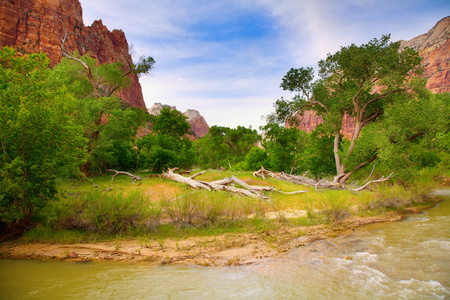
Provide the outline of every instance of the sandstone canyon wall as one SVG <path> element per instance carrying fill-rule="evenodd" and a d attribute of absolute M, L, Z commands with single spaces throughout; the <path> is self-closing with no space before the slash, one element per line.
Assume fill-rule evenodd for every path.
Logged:
<path fill-rule="evenodd" d="M 422 64 L 424 68 L 424 75 L 427 79 L 426 88 L 435 93 L 439 93 L 450 92 L 450 17 L 446 17 L 441 20 L 431 29 L 426 33 L 419 36 L 408 41 L 401 41 L 401 48 L 409 47 L 419 52 L 422 59 Z M 300 122 L 298 128 L 308 133 L 312 132 L 318 125 L 323 122 L 323 118 L 317 115 L 312 111 L 306 111 L 300 118 Z M 351 139 L 353 135 L 354 122 L 351 118 L 345 117 L 341 132 L 345 137 Z"/>
<path fill-rule="evenodd" d="M 68 33 L 73 33 L 67 38 L 66 47 L 70 52 L 77 51 L 82 54 L 86 53 L 103 64 L 119 61 L 127 65 L 127 61 L 132 61 L 129 51 L 129 47 L 124 33 L 120 30 L 109 31 L 107 27 L 103 25 L 101 20 L 95 22 L 90 26 L 85 26 L 83 22 L 81 5 L 78 0 L 0 0 L 0 47 L 9 46 L 15 48 L 18 52 L 25 53 L 42 52 L 48 54 L 52 66 L 60 62 L 62 56 L 60 36 L 64 34 L 63 20 Z M 145 108 L 141 86 L 135 74 L 129 74 L 131 82 L 129 87 L 116 94 L 120 98 L 134 106 Z"/>
<path fill-rule="evenodd" d="M 438 22 L 435 26 L 426 33 L 419 36 L 408 41 L 401 41 L 401 48 L 409 47 L 417 51 L 422 58 L 422 64 L 424 68 L 424 75 L 427 79 L 427 83 L 426 87 L 434 93 L 439 93 L 450 92 L 450 17 L 446 17 Z"/>

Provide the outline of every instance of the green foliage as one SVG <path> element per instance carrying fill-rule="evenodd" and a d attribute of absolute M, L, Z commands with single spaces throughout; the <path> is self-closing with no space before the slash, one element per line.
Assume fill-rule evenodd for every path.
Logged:
<path fill-rule="evenodd" d="M 389 34 L 379 39 L 374 39 L 365 44 L 358 46 L 354 44 L 346 47 L 341 47 L 340 51 L 328 55 L 326 59 L 319 61 L 319 79 L 314 81 L 313 68 L 292 68 L 284 77 L 281 84 L 282 88 L 296 93 L 292 100 L 279 99 L 275 104 L 276 112 L 267 119 L 271 123 L 282 123 L 297 120 L 293 115 L 299 111 L 312 110 L 318 115 L 323 117 L 324 122 L 321 128 L 325 136 L 335 135 L 336 143 L 334 147 L 336 167 L 339 183 L 343 183 L 355 172 L 375 159 L 375 148 L 369 149 L 366 144 L 366 153 L 362 152 L 362 146 L 356 155 L 355 148 L 359 142 L 361 130 L 370 124 L 379 121 L 387 109 L 392 105 L 398 103 L 405 103 L 412 93 L 406 91 L 414 91 L 419 95 L 423 93 L 424 85 L 424 80 L 416 76 L 421 74 L 419 54 L 408 48 L 399 51 L 400 43 L 391 43 Z M 351 142 L 347 143 L 337 142 L 340 138 L 340 129 L 343 123 L 344 117 L 352 117 L 355 121 L 355 129 Z"/>
<path fill-rule="evenodd" d="M 274 123 L 270 123 L 260 129 L 265 130 L 265 137 L 262 143 L 263 146 L 267 151 L 270 161 L 270 166 L 273 171 L 284 171 L 289 173 L 298 166 L 308 141 L 308 137 L 306 133 L 296 128 L 287 128 Z"/>
<path fill-rule="evenodd" d="M 189 123 L 187 121 L 187 117 L 177 110 L 172 110 L 165 106 L 157 116 L 152 116 L 151 121 L 153 127 L 153 131 L 158 135 L 165 135 L 174 136 L 179 138 L 183 138 L 187 134 L 190 127 Z"/>
<path fill-rule="evenodd" d="M 48 66 L 49 60 L 44 54 L 30 54 L 24 57 L 19 57 L 12 48 L 3 48 L 0 52 L 0 142 L 2 148 L 0 154 L 0 221 L 10 224 L 28 225 L 35 210 L 42 207 L 55 196 L 57 191 L 55 180 L 58 176 L 67 176 L 75 174 L 78 167 L 85 157 L 83 149 L 86 141 L 82 138 L 82 129 L 74 122 L 74 115 L 76 111 L 76 101 L 67 91 L 64 86 L 55 84 L 52 80 Z"/>
<path fill-rule="evenodd" d="M 138 127 L 148 120 L 143 111 L 136 108 L 130 108 L 128 104 L 117 98 L 114 94 L 130 84 L 122 63 L 98 64 L 96 60 L 86 56 L 80 57 L 75 53 L 72 59 L 64 58 L 54 69 L 51 75 L 59 84 L 64 84 L 67 88 L 78 100 L 78 108 L 76 121 L 84 130 L 84 136 L 89 140 L 87 149 L 88 153 L 88 158 L 81 168 L 86 175 L 96 172 L 101 172 L 106 168 L 119 168 L 123 170 L 135 169 L 137 165 L 137 154 L 133 144 Z M 154 62 L 152 58 L 142 58 L 142 65 L 136 66 L 130 66 L 133 72 L 146 73 L 150 71 Z"/>
<path fill-rule="evenodd" d="M 61 82 L 67 86 L 69 91 L 78 99 L 95 98 L 108 98 L 112 96 L 114 92 L 119 91 L 130 84 L 129 78 L 124 76 L 123 65 L 117 62 L 106 64 L 100 64 L 94 59 L 86 55 L 80 57 L 76 52 L 73 57 L 76 59 L 62 58 L 61 62 L 54 67 L 54 73 L 51 75 L 59 82 Z"/>
<path fill-rule="evenodd" d="M 137 130 L 148 118 L 148 114 L 145 114 L 144 110 L 136 108 L 129 108 L 125 110 L 115 109 L 108 118 L 108 123 L 104 125 L 96 142 L 96 146 L 91 152 L 92 168 L 100 170 L 110 168 L 116 168 L 122 170 L 136 170 L 138 162 L 138 154 L 135 146 Z"/>
<path fill-rule="evenodd" d="M 370 139 L 374 143 L 378 149 L 378 156 L 383 164 L 402 173 L 405 176 L 412 175 L 420 169 L 438 166 L 441 162 L 448 167 L 448 162 L 444 161 L 449 154 L 449 147 L 448 138 L 450 126 L 450 120 L 448 116 L 450 115 L 450 94 L 433 94 L 429 93 L 419 98 L 410 100 L 405 103 L 398 103 L 388 108 L 382 121 L 368 132 L 366 139 Z"/>
<path fill-rule="evenodd" d="M 200 140 L 196 142 L 196 147 L 199 153 L 201 161 L 204 167 L 211 168 L 227 167 L 243 161 L 245 157 L 260 139 L 260 138 L 256 130 L 239 126 L 236 128 L 232 128 L 216 126 L 212 126 L 207 135 Z"/>
<path fill-rule="evenodd" d="M 161 210 L 157 205 L 151 204 L 144 198 L 142 194 L 136 192 L 127 194 L 110 192 L 105 194 L 98 191 L 94 191 L 77 197 L 67 197 L 51 203 L 45 209 L 44 213 L 47 225 L 54 230 L 81 230 L 109 235 L 127 232 L 136 228 L 143 230 L 152 229 L 156 228 L 159 224 Z"/>
<path fill-rule="evenodd" d="M 309 138 L 305 148 L 301 155 L 298 167 L 298 172 L 307 172 L 311 173 L 315 177 L 325 177 L 335 172 L 335 163 L 333 155 L 333 151 L 334 137 L 329 135 L 322 134 L 321 125 L 319 125 L 314 132 L 308 135 Z"/>
<path fill-rule="evenodd" d="M 141 56 L 138 63 L 135 63 L 133 67 L 133 73 L 137 74 L 139 77 L 143 75 L 148 74 L 153 68 L 155 61 L 152 57 L 148 56 L 150 57 Z"/>
<path fill-rule="evenodd" d="M 137 142 L 139 153 L 139 164 L 141 168 L 150 168 L 158 172 L 168 168 L 177 167 L 187 169 L 196 163 L 196 154 L 193 148 L 193 143 L 186 135 L 190 126 L 183 114 L 176 110 L 171 110 L 168 108 L 164 108 L 159 115 L 152 117 L 151 121 L 153 126 L 153 132 L 138 140 Z"/>
<path fill-rule="evenodd" d="M 255 171 L 259 169 L 263 166 L 267 169 L 271 168 L 269 157 L 267 151 L 258 147 L 253 147 L 245 157 L 244 164 L 244 169 L 246 170 Z"/>

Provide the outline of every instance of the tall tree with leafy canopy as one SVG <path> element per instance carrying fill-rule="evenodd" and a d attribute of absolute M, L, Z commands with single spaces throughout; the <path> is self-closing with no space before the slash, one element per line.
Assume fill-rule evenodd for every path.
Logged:
<path fill-rule="evenodd" d="M 313 110 L 324 119 L 324 128 L 330 134 L 334 135 L 334 154 L 337 174 L 334 179 L 335 183 L 344 184 L 349 177 L 363 167 L 375 160 L 377 154 L 375 150 L 367 157 L 355 161 L 354 150 L 359 140 L 363 128 L 370 124 L 379 120 L 386 108 L 393 104 L 411 96 L 415 90 L 424 87 L 424 81 L 416 75 L 420 75 L 420 57 L 413 49 L 406 48 L 400 52 L 400 42 L 391 43 L 389 35 L 385 35 L 378 39 L 374 39 L 360 46 L 354 44 L 344 47 L 334 54 L 329 54 L 325 60 L 319 61 L 318 79 L 314 81 L 314 72 L 312 68 L 301 68 L 289 70 L 282 80 L 281 87 L 285 90 L 297 93 L 292 100 L 286 100 L 282 98 L 275 103 L 276 112 L 268 118 L 269 122 L 279 122 L 294 121 L 296 113 L 306 110 Z M 355 119 L 355 125 L 353 136 L 348 144 L 340 149 L 341 126 L 346 115 Z M 353 160 L 351 169 L 348 164 Z"/>
<path fill-rule="evenodd" d="M 402 173 L 403 177 L 413 176 L 418 171 L 424 168 L 441 166 L 442 169 L 449 170 L 450 156 L 450 93 L 442 94 L 433 94 L 429 92 L 418 99 L 412 99 L 406 103 L 397 103 L 388 108 L 383 119 L 377 126 L 369 126 L 368 134 L 362 137 L 363 144 L 374 143 L 378 149 L 378 158 L 384 164 Z"/>
<path fill-rule="evenodd" d="M 151 117 L 150 121 L 152 126 L 152 132 L 137 141 L 139 153 L 139 162 L 141 168 L 150 168 L 159 172 L 165 169 L 176 167 L 187 169 L 196 163 L 196 155 L 194 150 L 192 141 L 186 136 L 190 127 L 186 117 L 180 112 L 166 107 L 161 110 L 159 115 Z"/>
<path fill-rule="evenodd" d="M 85 158 L 84 146 L 86 142 L 83 136 L 81 127 L 74 121 L 77 105 L 77 101 L 62 84 L 59 85 L 52 83 L 51 69 L 48 68 L 49 60 L 44 54 L 31 54 L 22 57 L 17 55 L 13 49 L 5 48 L 0 51 L 0 202 L 0 224 L 5 223 L 11 226 L 28 226 L 35 211 L 54 198 L 57 192 L 56 177 L 76 174 L 80 164 Z"/>
<path fill-rule="evenodd" d="M 120 113 L 117 111 L 125 111 L 130 109 L 130 105 L 115 96 L 114 93 L 119 91 L 124 88 L 129 84 L 129 80 L 127 76 L 130 72 L 139 72 L 148 73 L 152 68 L 154 62 L 152 58 L 141 58 L 144 62 L 141 64 L 132 65 L 124 69 L 123 64 L 119 63 L 103 64 L 99 65 L 96 60 L 86 56 L 78 56 L 76 53 L 71 55 L 65 52 L 66 57 L 61 62 L 55 66 L 52 75 L 58 82 L 65 84 L 68 90 L 78 99 L 78 112 L 76 120 L 84 129 L 85 136 L 89 141 L 87 149 L 88 154 L 88 158 L 85 163 L 81 166 L 82 171 L 87 175 L 94 169 L 108 165 L 105 161 L 106 156 L 104 151 L 117 135 L 106 135 L 101 133 L 108 127 L 112 127 L 107 121 L 108 116 L 114 115 L 113 120 L 120 123 L 119 116 L 125 117 L 129 119 L 131 115 L 137 118 L 133 121 L 134 135 L 136 128 L 146 120 L 140 117 L 143 114 L 137 113 Z M 110 160 L 113 162 L 122 159 L 117 157 Z M 130 154 L 130 151 L 120 152 L 120 151 L 115 154 L 124 153 Z M 126 147 L 123 143 L 120 145 L 129 149 L 128 144 Z M 136 125 L 136 121 L 141 121 Z"/>

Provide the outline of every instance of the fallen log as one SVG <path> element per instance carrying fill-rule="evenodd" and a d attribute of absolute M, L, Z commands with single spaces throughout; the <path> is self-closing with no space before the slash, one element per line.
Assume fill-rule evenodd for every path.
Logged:
<path fill-rule="evenodd" d="M 263 187 L 265 186 L 253 186 L 246 183 L 235 176 L 233 176 L 219 180 L 208 182 L 195 179 L 196 177 L 205 173 L 206 172 L 200 172 L 193 175 L 189 177 L 185 177 L 179 174 L 172 172 L 176 169 L 169 169 L 168 171 L 163 173 L 163 177 L 182 183 L 187 184 L 193 188 L 198 188 L 207 189 L 208 191 L 217 190 L 222 190 L 250 197 L 257 198 L 268 199 L 268 196 L 267 196 L 261 192 L 266 191 L 271 191 L 275 188 L 271 186 Z M 234 183 L 243 187 L 241 188 L 229 185 Z"/>
<path fill-rule="evenodd" d="M 296 184 L 314 187 L 316 188 L 327 188 L 336 189 L 340 188 L 340 185 L 323 179 L 321 181 L 317 181 L 303 176 L 287 174 L 283 172 L 273 172 L 265 169 L 262 166 L 261 169 L 253 173 L 253 176 L 258 177 L 265 179 L 266 177 L 270 177 L 285 181 L 291 182 Z"/>
<path fill-rule="evenodd" d="M 325 179 L 318 181 L 302 176 L 286 174 L 287 173 L 281 172 L 282 173 L 269 171 L 261 167 L 261 169 L 253 173 L 254 177 L 259 177 L 265 179 L 266 176 L 307 186 L 314 186 L 315 190 L 319 188 L 334 189 L 345 189 L 357 192 L 361 191 L 367 188 L 370 184 L 382 182 L 388 180 L 394 176 L 394 171 L 389 176 L 385 178 L 384 176 L 377 180 L 373 180 L 368 182 L 359 188 L 353 189 L 348 188 L 335 182 L 331 182 Z"/>
<path fill-rule="evenodd" d="M 168 171 L 163 173 L 163 177 L 165 177 L 177 182 L 187 184 L 193 188 L 202 188 L 211 191 L 211 188 L 208 186 L 192 178 L 193 176 L 195 179 L 196 174 L 190 177 L 185 177 L 179 174 L 172 172 L 176 169 L 168 169 Z"/>

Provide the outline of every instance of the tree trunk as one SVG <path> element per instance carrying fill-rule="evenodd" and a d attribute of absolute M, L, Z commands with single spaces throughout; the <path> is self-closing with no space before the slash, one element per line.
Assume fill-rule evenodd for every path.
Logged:
<path fill-rule="evenodd" d="M 340 177 L 341 179 L 345 174 L 345 167 L 341 163 L 339 152 L 339 144 L 340 134 L 340 130 L 337 130 L 335 133 L 334 146 L 334 150 L 336 169 L 336 177 L 334 177 L 333 183 L 338 184 L 339 184 Z"/>

